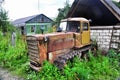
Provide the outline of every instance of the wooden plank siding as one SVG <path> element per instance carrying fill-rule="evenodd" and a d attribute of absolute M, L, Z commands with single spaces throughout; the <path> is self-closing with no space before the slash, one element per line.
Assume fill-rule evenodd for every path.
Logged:
<path fill-rule="evenodd" d="M 47 32 L 50 27 L 52 27 L 52 24 L 50 23 L 26 23 L 26 32 L 29 34 L 37 34 L 41 33 L 40 26 L 43 25 L 45 26 L 45 30 L 43 31 Z M 35 26 L 35 32 L 31 32 L 31 27 L 34 26 Z"/>
<path fill-rule="evenodd" d="M 33 34 L 40 34 L 41 32 L 41 27 L 44 26 L 44 33 L 46 33 L 51 26 L 52 28 L 52 23 L 53 21 L 49 18 L 46 16 L 42 14 L 40 15 L 39 15 L 31 19 L 26 22 L 26 32 L 28 35 Z M 34 29 L 34 31 L 32 31 L 32 26 Z"/>

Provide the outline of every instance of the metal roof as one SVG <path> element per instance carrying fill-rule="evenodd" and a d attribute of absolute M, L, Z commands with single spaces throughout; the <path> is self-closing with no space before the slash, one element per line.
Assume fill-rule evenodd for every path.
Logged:
<path fill-rule="evenodd" d="M 24 26 L 27 21 L 37 16 L 38 15 L 35 15 L 31 16 L 18 19 L 17 19 L 11 23 L 14 25 L 17 26 Z"/>

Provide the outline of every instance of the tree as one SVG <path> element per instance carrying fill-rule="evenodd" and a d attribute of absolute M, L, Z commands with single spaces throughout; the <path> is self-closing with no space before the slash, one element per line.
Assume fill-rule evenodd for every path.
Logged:
<path fill-rule="evenodd" d="M 119 9 L 120 7 L 120 0 L 116 1 L 113 1 L 113 3 L 117 6 L 118 6 Z"/>
<path fill-rule="evenodd" d="M 54 26 L 56 23 L 56 26 L 59 26 L 61 19 L 67 18 L 66 17 L 66 16 L 70 8 L 69 0 L 67 0 L 65 3 L 65 4 L 64 8 L 59 8 L 58 10 L 59 12 L 57 18 L 56 17 L 54 24 L 53 22 Z"/>
<path fill-rule="evenodd" d="M 9 25 L 8 18 L 8 12 L 3 9 L 2 4 L 4 1 L 5 0 L 0 0 L 0 30 L 4 31 L 2 32 L 7 32 L 8 30 L 8 23 Z"/>
<path fill-rule="evenodd" d="M 0 27 L 4 33 L 5 32 L 7 31 L 7 27 L 8 21 L 7 22 L 8 18 L 7 14 L 8 16 L 8 14 L 5 10 L 1 9 L 0 14 Z"/>

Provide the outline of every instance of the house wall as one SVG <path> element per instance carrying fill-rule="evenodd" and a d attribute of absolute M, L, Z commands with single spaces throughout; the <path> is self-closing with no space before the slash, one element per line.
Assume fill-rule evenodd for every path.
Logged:
<path fill-rule="evenodd" d="M 47 32 L 48 30 L 52 25 L 51 23 L 26 23 L 26 32 L 27 36 L 29 34 L 34 34 L 41 33 L 40 26 L 43 25 L 45 26 L 44 32 Z M 31 32 L 31 27 L 34 26 L 35 26 L 35 32 Z"/>
<path fill-rule="evenodd" d="M 92 40 L 96 40 L 98 44 L 99 49 L 103 50 L 108 51 L 109 47 L 110 40 L 111 38 L 112 30 L 113 26 L 102 26 L 104 27 L 100 26 L 92 26 L 91 29 L 91 38 Z M 118 34 L 120 34 L 120 30 L 118 30 Z"/>

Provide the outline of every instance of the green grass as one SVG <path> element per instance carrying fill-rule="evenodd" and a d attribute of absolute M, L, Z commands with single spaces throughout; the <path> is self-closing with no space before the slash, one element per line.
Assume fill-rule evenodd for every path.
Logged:
<path fill-rule="evenodd" d="M 10 43 L 11 42 L 10 37 L 9 33 L 8 36 L 4 37 L 5 36 L 0 35 L 0 65 L 5 68 L 6 68 L 13 72 L 12 73 L 25 78 L 25 80 L 116 80 L 119 76 L 120 78 L 120 67 L 119 65 L 120 55 L 115 54 L 115 53 L 112 49 L 107 56 L 103 56 L 99 55 L 102 52 L 98 51 L 98 56 L 95 57 L 91 54 L 93 53 L 88 53 L 89 57 L 90 57 L 89 60 L 80 59 L 77 57 L 76 57 L 71 61 L 68 62 L 68 63 L 63 70 L 60 70 L 54 66 L 55 65 L 48 63 L 50 62 L 45 61 L 42 68 L 40 72 L 36 72 L 32 70 L 29 66 L 29 58 L 27 53 L 26 42 L 22 40 L 21 40 L 20 36 L 18 36 L 17 41 L 16 47 L 12 47 Z"/>

